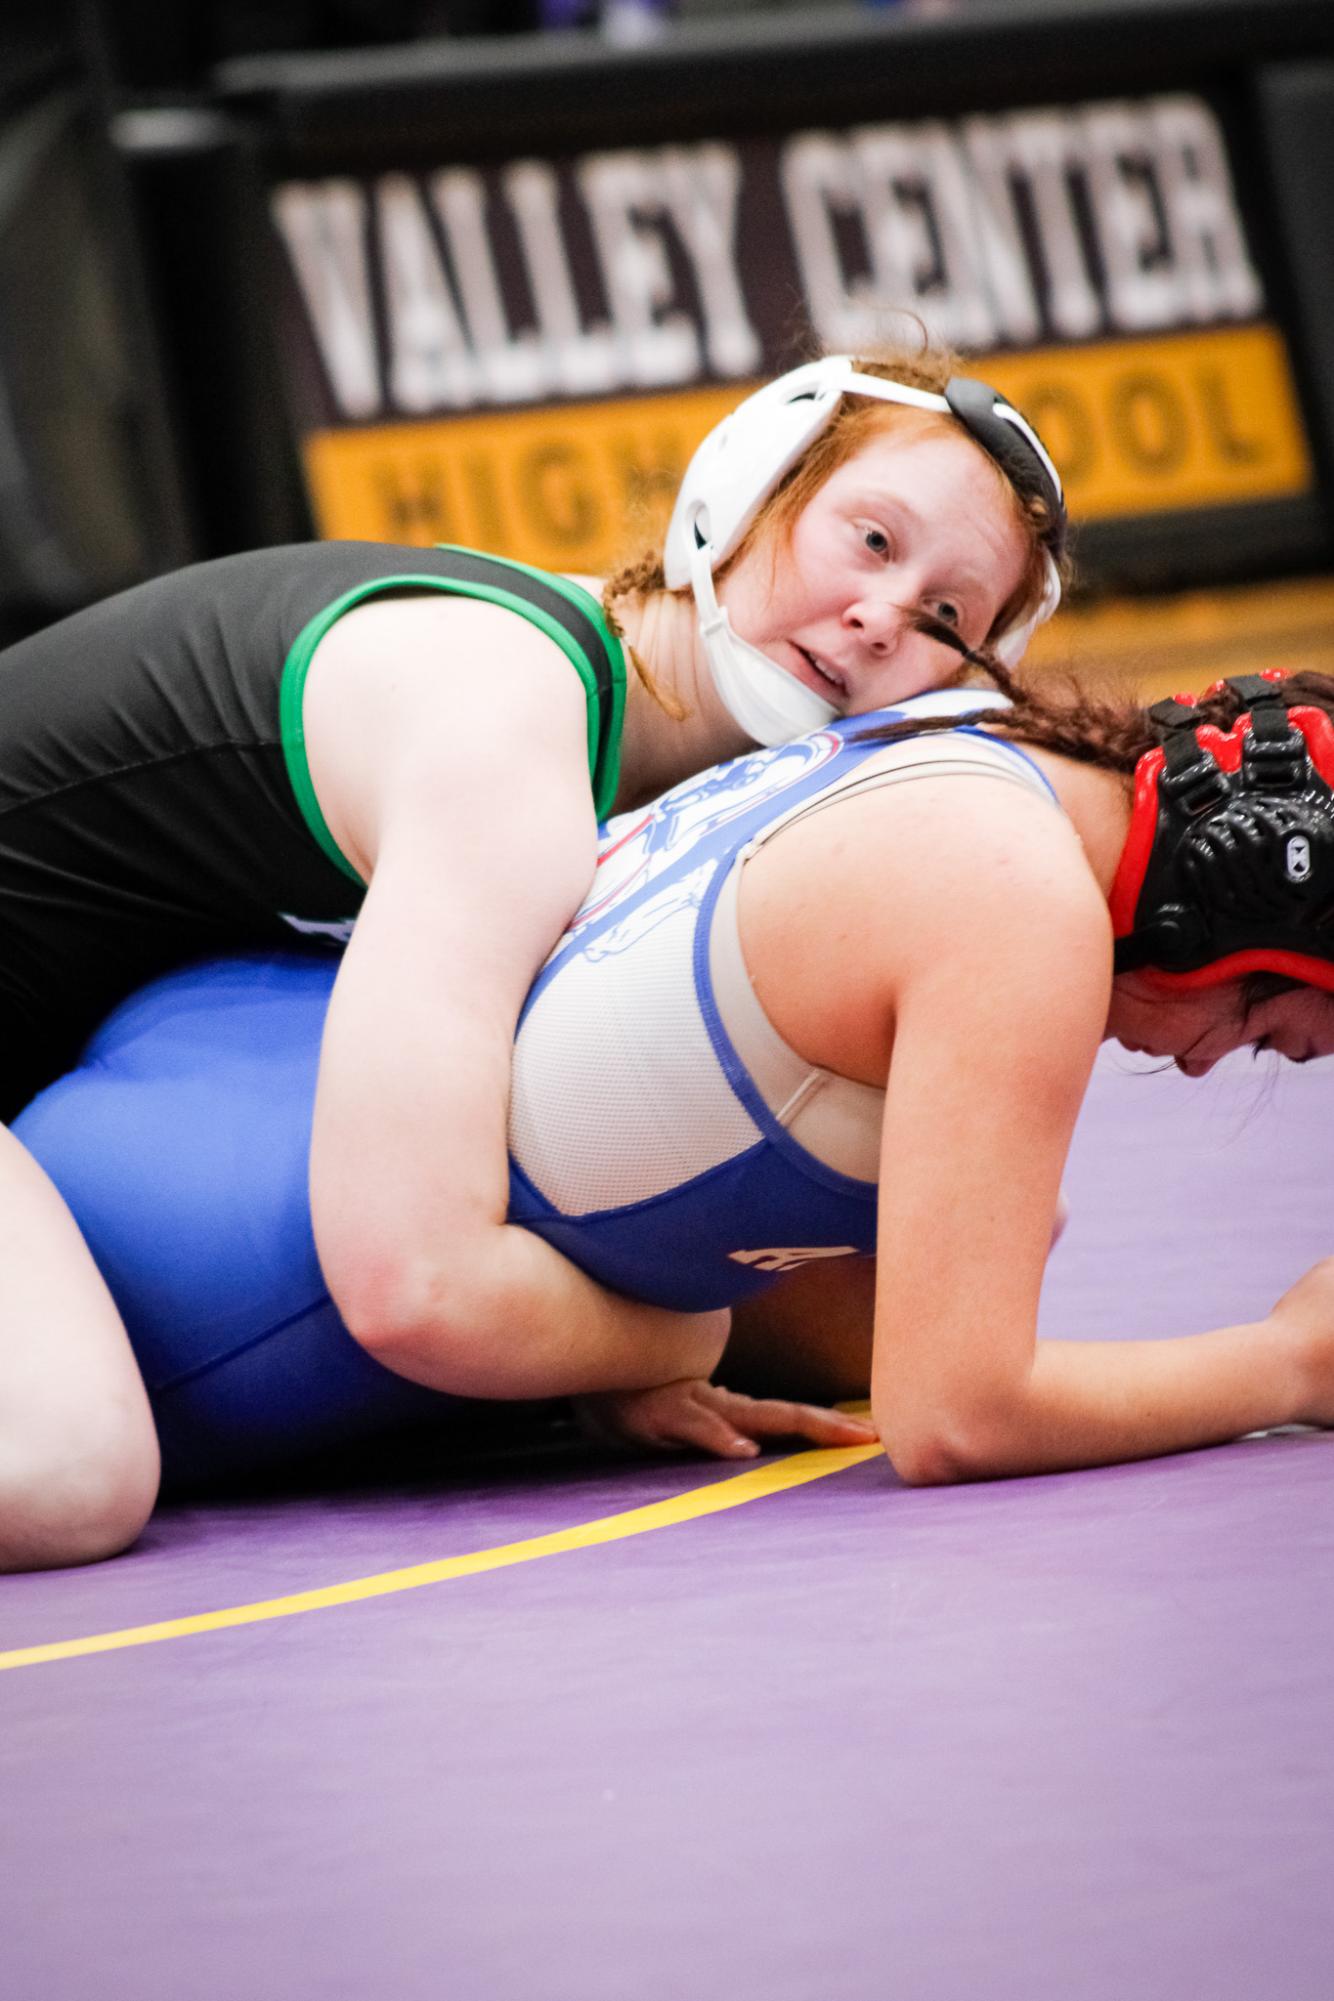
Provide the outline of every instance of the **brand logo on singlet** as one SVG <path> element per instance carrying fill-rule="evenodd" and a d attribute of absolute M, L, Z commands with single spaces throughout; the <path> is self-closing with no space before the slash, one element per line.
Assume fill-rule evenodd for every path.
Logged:
<path fill-rule="evenodd" d="M 294 930 L 304 936 L 321 938 L 333 945 L 344 946 L 349 942 L 356 921 L 354 917 L 329 921 L 307 920 L 290 913 L 279 911 L 277 915 Z"/>
<path fill-rule="evenodd" d="M 1303 834 L 1293 834 L 1287 842 L 1285 862 L 1288 879 L 1295 883 L 1305 882 L 1310 877 L 1312 870 L 1312 859 L 1309 839 Z"/>
<path fill-rule="evenodd" d="M 836 1246 L 772 1247 L 760 1249 L 738 1250 L 728 1254 L 730 1260 L 767 1272 L 786 1272 L 809 1262 L 858 1255 L 858 1247 L 851 1245 Z"/>

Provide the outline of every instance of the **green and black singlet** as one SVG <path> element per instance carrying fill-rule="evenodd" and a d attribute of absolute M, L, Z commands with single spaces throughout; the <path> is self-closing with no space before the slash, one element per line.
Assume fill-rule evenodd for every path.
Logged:
<path fill-rule="evenodd" d="M 616 787 L 625 691 L 624 655 L 594 598 L 564 578 L 468 550 L 328 541 L 257 551 L 187 568 L 148 582 L 71 616 L 0 653 L 0 1118 L 9 1119 L 39 1087 L 69 1066 L 90 1031 L 119 999 L 172 965 L 237 949 L 325 948 L 345 938 L 365 888 L 328 834 L 307 770 L 300 711 L 305 674 L 320 638 L 351 607 L 386 593 L 445 592 L 493 601 L 532 621 L 561 647 L 586 688 L 590 772 L 597 815 L 605 817 Z"/>

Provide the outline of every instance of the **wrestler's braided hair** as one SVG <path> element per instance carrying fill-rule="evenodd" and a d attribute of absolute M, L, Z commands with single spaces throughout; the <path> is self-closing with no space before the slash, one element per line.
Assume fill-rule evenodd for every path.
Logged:
<path fill-rule="evenodd" d="M 673 720 L 682 721 L 687 713 L 685 706 L 659 683 L 635 647 L 626 640 L 624 630 L 616 611 L 617 602 L 628 596 L 644 597 L 667 588 L 662 556 L 659 552 L 649 551 L 621 568 L 604 583 L 601 600 L 604 617 L 612 633 L 624 643 L 631 665 L 652 698 Z"/>
<path fill-rule="evenodd" d="M 1052 751 L 1125 777 L 1128 791 L 1138 760 L 1159 742 L 1144 704 L 1097 698 L 1081 686 L 1076 676 L 1044 673 L 1042 687 L 1006 668 L 988 648 L 964 654 L 964 670 L 984 671 L 1012 706 L 978 712 L 968 720 L 983 723 L 1008 740 Z M 1334 676 L 1305 670 L 1287 675 L 1282 684 L 1287 703 L 1314 706 L 1334 717 Z M 1194 699 L 1203 721 L 1226 733 L 1248 707 L 1236 689 L 1222 683 Z M 871 726 L 860 740 L 890 743 L 957 727 L 958 716 L 942 716 Z M 1282 975 L 1258 972 L 1242 979 L 1240 1003 L 1242 1019 L 1264 1002 L 1303 983 Z M 917 620 L 929 633 L 963 652 L 958 638 L 932 620 Z"/>
<path fill-rule="evenodd" d="M 955 634 L 935 621 L 922 616 L 913 623 L 963 654 L 963 670 L 984 673 L 1012 706 L 980 711 L 968 720 L 983 724 L 1009 740 L 1056 752 L 1079 762 L 1131 777 L 1140 758 L 1159 742 L 1146 707 L 1133 701 L 1097 697 L 1073 675 L 1044 671 L 1041 682 L 1007 668 L 988 647 L 964 652 Z M 1315 706 L 1334 717 L 1334 676 L 1312 670 L 1287 675 L 1282 685 L 1289 703 Z M 1202 721 L 1227 732 L 1247 707 L 1235 689 L 1223 684 L 1195 699 Z M 958 716 L 939 716 L 871 726 L 859 740 L 887 743 L 958 727 Z"/>

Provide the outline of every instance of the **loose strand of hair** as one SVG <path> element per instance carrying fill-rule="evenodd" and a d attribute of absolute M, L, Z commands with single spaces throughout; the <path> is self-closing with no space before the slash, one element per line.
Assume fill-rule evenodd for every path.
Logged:
<path fill-rule="evenodd" d="M 979 710 L 969 722 L 984 725 L 1010 740 L 1051 751 L 1128 777 L 1158 739 L 1145 707 L 1137 703 L 1103 701 L 1082 688 L 1073 673 L 1054 679 L 1059 695 L 1011 671 L 987 648 L 965 652 L 956 636 L 928 621 L 934 634 L 961 651 L 965 664 L 986 673 L 1011 707 Z M 1334 718 L 1334 676 L 1305 669 L 1288 677 L 1282 685 L 1288 702 L 1315 706 Z M 1195 701 L 1203 721 L 1227 733 L 1247 708 L 1237 691 L 1225 683 Z M 957 716 L 923 718 L 873 726 L 863 739 L 890 743 L 959 726 Z"/>

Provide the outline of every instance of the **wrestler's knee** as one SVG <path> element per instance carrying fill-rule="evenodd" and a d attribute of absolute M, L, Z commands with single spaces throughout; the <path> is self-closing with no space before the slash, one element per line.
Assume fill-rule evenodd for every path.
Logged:
<path fill-rule="evenodd" d="M 55 1568 L 97 1561 L 122 1552 L 136 1540 L 152 1512 L 159 1486 L 160 1460 L 155 1431 L 147 1411 L 130 1401 L 111 1400 L 95 1413 L 43 1425 L 6 1428 L 0 1417 L 0 1571 Z"/>

